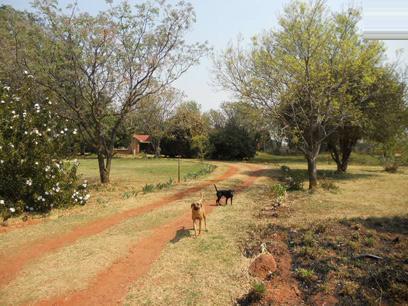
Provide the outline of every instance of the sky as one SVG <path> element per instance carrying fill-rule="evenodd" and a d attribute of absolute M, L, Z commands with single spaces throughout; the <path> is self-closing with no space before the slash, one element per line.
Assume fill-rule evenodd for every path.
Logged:
<path fill-rule="evenodd" d="M 194 42 L 208 41 L 215 54 L 219 53 L 226 48 L 229 42 L 234 41 L 240 36 L 246 40 L 263 31 L 273 28 L 277 28 L 278 17 L 289 0 L 190 0 L 196 12 L 197 21 L 187 36 L 187 41 Z M 405 30 L 408 34 L 408 0 L 402 0 L 326 0 L 327 6 L 333 11 L 341 10 L 351 5 L 363 8 L 363 19 L 360 27 L 362 31 L 397 30 Z M 192 68 L 173 85 L 185 92 L 187 99 L 198 101 L 204 111 L 218 108 L 221 103 L 232 99 L 231 94 L 213 86 L 211 55 L 202 59 L 199 65 Z M 408 40 L 385 40 L 388 61 L 395 61 L 397 50 L 403 53 L 399 55 L 401 67 L 408 65 Z M 80 9 L 93 14 L 107 7 L 104 0 L 77 0 Z M 19 10 L 31 10 L 30 1 L 20 0 L 0 0 L 0 4 L 8 4 Z M 63 8 L 70 0 L 61 0 L 59 2 Z M 136 0 L 129 0 L 130 3 L 137 3 L 142 1 Z M 168 0 L 173 3 L 176 0 Z"/>

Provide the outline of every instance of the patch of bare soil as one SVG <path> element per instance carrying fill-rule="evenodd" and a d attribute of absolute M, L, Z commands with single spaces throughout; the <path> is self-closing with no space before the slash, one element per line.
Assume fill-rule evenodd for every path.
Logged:
<path fill-rule="evenodd" d="M 286 231 L 279 227 L 271 225 L 265 228 L 253 228 L 249 233 L 249 238 L 244 248 L 244 254 L 249 257 L 256 256 L 262 251 L 269 253 L 274 257 L 276 264 L 276 270 L 268 275 L 267 279 L 261 280 L 265 283 L 266 291 L 261 296 L 254 293 L 254 288 L 249 293 L 238 300 L 236 304 L 243 305 L 303 305 L 303 297 L 297 280 L 292 270 L 292 257 L 288 249 Z"/>
<path fill-rule="evenodd" d="M 328 221 L 314 225 L 298 231 L 291 231 L 289 235 L 289 243 L 294 260 L 294 267 L 307 303 L 315 305 L 333 305 L 337 303 L 341 305 L 408 305 L 408 216 L 403 217 L 388 217 L 361 219 L 361 218 Z"/>

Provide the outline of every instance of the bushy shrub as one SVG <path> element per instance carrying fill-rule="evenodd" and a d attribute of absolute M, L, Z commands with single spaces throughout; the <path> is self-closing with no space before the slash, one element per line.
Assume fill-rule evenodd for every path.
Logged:
<path fill-rule="evenodd" d="M 280 184 L 276 184 L 271 187 L 271 191 L 276 200 L 280 203 L 281 202 L 285 199 L 286 195 L 286 191 L 287 189 L 285 185 Z"/>
<path fill-rule="evenodd" d="M 229 122 L 224 128 L 217 129 L 210 134 L 209 139 L 209 156 L 214 159 L 227 160 L 237 160 L 248 159 L 254 157 L 256 152 L 256 141 L 254 136 L 249 133 L 246 129 L 241 127 L 237 125 L 233 122 Z"/>
<path fill-rule="evenodd" d="M 65 161 L 70 151 L 68 144 L 72 142 L 78 132 L 74 129 L 70 129 L 64 124 L 68 123 L 53 113 L 51 101 L 38 95 L 34 91 L 35 86 L 32 81 L 32 76 L 26 73 L 23 85 L 17 89 L 0 83 L 0 176 L 0 213 L 4 219 L 23 212 L 46 212 L 55 207 L 62 207 L 77 204 L 85 204 L 89 197 L 86 183 L 80 184 L 77 175 L 78 163 Z"/>
<path fill-rule="evenodd" d="M 304 179 L 303 175 L 299 172 L 291 170 L 288 166 L 283 165 L 282 167 L 281 165 L 281 171 L 283 175 L 284 181 L 286 182 L 287 186 L 287 190 L 292 190 L 290 191 L 299 190 L 303 190 Z"/>

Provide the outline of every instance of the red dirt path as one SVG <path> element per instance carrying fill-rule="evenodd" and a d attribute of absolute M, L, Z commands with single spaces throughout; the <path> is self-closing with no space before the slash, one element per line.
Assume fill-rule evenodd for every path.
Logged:
<path fill-rule="evenodd" d="M 176 231 L 184 228 L 191 227 L 191 213 L 190 211 L 171 222 L 156 228 L 152 234 L 140 241 L 130 248 L 126 256 L 119 259 L 107 269 L 98 274 L 90 283 L 86 289 L 72 292 L 68 294 L 37 302 L 35 305 L 106 305 L 121 304 L 128 291 L 129 286 L 136 280 L 148 272 L 151 266 L 159 257 L 161 252 L 169 241 L 174 237 Z M 252 185 L 263 170 L 257 170 L 235 190 L 238 192 Z M 206 208 L 207 215 L 213 211 L 216 206 L 208 206 L 208 202 Z M 249 167 L 256 169 L 253 165 Z"/>
<path fill-rule="evenodd" d="M 235 166 L 230 166 L 226 172 L 215 179 L 206 181 L 194 186 L 165 197 L 144 206 L 124 211 L 117 214 L 102 218 L 81 226 L 75 228 L 67 233 L 51 238 L 45 238 L 21 248 L 17 253 L 7 256 L 0 257 L 0 287 L 7 285 L 10 281 L 14 279 L 19 271 L 28 263 L 48 253 L 71 244 L 80 239 L 100 233 L 130 218 L 135 217 L 166 205 L 177 200 L 179 200 L 216 182 L 224 180 L 236 174 L 239 169 Z"/>

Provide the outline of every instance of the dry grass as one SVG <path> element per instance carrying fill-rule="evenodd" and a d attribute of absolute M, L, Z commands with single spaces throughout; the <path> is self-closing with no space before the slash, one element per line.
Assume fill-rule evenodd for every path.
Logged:
<path fill-rule="evenodd" d="M 147 194 L 139 193 L 137 197 L 123 198 L 123 191 L 133 188 L 133 184 L 127 184 L 123 183 L 121 187 L 115 187 L 117 183 L 114 183 L 107 186 L 100 186 L 94 187 L 91 191 L 91 200 L 84 206 L 77 206 L 67 209 L 57 209 L 52 211 L 49 215 L 42 218 L 42 222 L 38 224 L 11 231 L 0 235 L 0 256 L 12 254 L 22 246 L 45 237 L 61 234 L 69 231 L 76 227 L 113 214 L 130 209 L 143 206 L 152 201 L 197 183 L 199 181 L 196 180 L 174 185 L 171 189 L 164 190 L 157 192 Z M 201 177 L 199 180 L 215 178 L 225 172 L 227 167 L 225 163 L 216 163 L 218 167 L 209 176 Z M 21 219 L 11 220 L 11 223 L 21 222 Z M 123 173 L 124 177 L 127 174 Z"/>
<path fill-rule="evenodd" d="M 133 285 L 125 301 L 126 305 L 226 305 L 233 304 L 236 298 L 248 290 L 251 280 L 247 272 L 249 261 L 241 253 L 239 243 L 246 235 L 246 230 L 254 221 L 254 211 L 258 210 L 260 204 L 253 197 L 252 191 L 259 188 L 256 184 L 252 187 L 237 195 L 232 206 L 222 207 L 217 208 L 208 218 L 208 231 L 198 238 L 181 237 L 177 242 L 169 244 L 163 252 L 160 258 L 154 265 L 148 274 Z M 262 183 L 259 179 L 258 184 Z"/>

